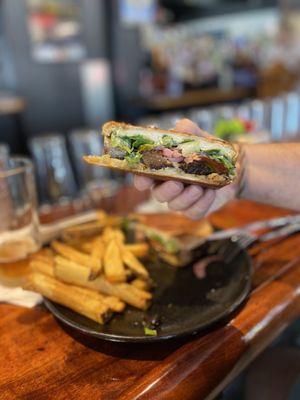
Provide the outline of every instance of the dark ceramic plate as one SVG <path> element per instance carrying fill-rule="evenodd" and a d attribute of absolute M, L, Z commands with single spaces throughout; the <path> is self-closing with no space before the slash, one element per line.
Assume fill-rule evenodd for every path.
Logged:
<path fill-rule="evenodd" d="M 147 265 L 156 287 L 154 293 L 153 306 L 146 312 L 127 307 L 124 313 L 116 316 L 106 325 L 102 326 L 64 307 L 45 299 L 45 305 L 59 320 L 84 334 L 110 341 L 125 342 L 151 342 L 191 335 L 208 328 L 227 317 L 241 305 L 250 291 L 252 270 L 251 260 L 245 251 L 240 249 L 239 253 L 229 265 L 218 262 L 212 263 L 207 269 L 206 278 L 199 280 L 195 278 L 191 266 L 178 269 L 158 262 Z M 153 317 L 160 321 L 156 336 L 145 336 L 142 320 L 150 321 Z M 224 240 L 210 243 L 201 248 L 201 255 L 213 254 L 219 245 L 224 245 Z M 230 242 L 231 249 L 236 251 L 236 244 Z"/>

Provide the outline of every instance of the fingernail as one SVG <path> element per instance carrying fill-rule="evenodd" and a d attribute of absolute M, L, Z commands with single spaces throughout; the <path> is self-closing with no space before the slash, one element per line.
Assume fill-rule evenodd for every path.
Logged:
<path fill-rule="evenodd" d="M 192 185 L 191 187 L 190 185 L 190 190 L 192 194 L 198 195 L 203 193 L 203 188 L 201 186 L 197 185 Z"/>

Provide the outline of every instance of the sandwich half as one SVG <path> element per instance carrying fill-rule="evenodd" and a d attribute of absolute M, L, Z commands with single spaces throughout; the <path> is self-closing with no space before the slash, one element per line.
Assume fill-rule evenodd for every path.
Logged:
<path fill-rule="evenodd" d="M 206 138 L 181 132 L 164 130 L 150 127 L 141 127 L 112 121 L 105 124 L 102 131 L 104 138 L 104 156 L 85 156 L 84 160 L 91 164 L 148 176 L 160 180 L 177 180 L 190 184 L 198 184 L 206 187 L 219 188 L 232 182 L 236 174 L 235 165 L 237 157 L 237 153 L 233 145 L 225 141 L 212 138 Z"/>

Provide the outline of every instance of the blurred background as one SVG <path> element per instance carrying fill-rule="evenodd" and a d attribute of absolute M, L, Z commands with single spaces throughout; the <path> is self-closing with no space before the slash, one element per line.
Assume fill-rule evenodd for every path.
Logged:
<path fill-rule="evenodd" d="M 210 132 L 225 139 L 255 142 L 280 141 L 296 141 L 300 130 L 300 6 L 298 0 L 0 0 L 0 158 L 14 153 L 30 155 L 35 162 L 40 204 L 46 206 L 78 200 L 78 207 L 91 205 L 106 196 L 111 196 L 120 187 L 130 182 L 130 178 L 84 165 L 81 161 L 82 154 L 99 154 L 102 149 L 98 134 L 100 124 L 110 119 L 171 128 L 178 119 L 184 116 L 190 118 Z"/>

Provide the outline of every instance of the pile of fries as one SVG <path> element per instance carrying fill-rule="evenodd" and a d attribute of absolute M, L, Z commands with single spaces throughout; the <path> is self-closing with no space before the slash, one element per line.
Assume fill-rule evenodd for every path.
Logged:
<path fill-rule="evenodd" d="M 120 220 L 114 219 L 101 213 L 97 222 L 92 227 L 93 233 L 98 230 L 98 234 L 90 237 L 87 233 L 92 228 L 87 225 L 79 227 L 74 227 L 69 231 L 62 234 L 63 240 L 52 241 L 51 246 L 32 256 L 31 265 L 31 271 L 25 287 L 40 293 L 51 300 L 67 307 L 99 323 L 103 324 L 109 320 L 113 314 L 123 312 L 127 304 L 142 310 L 148 309 L 152 298 L 151 290 L 151 281 L 147 270 L 140 260 L 148 256 L 149 248 L 147 243 L 126 244 L 124 235 L 120 227 Z"/>

